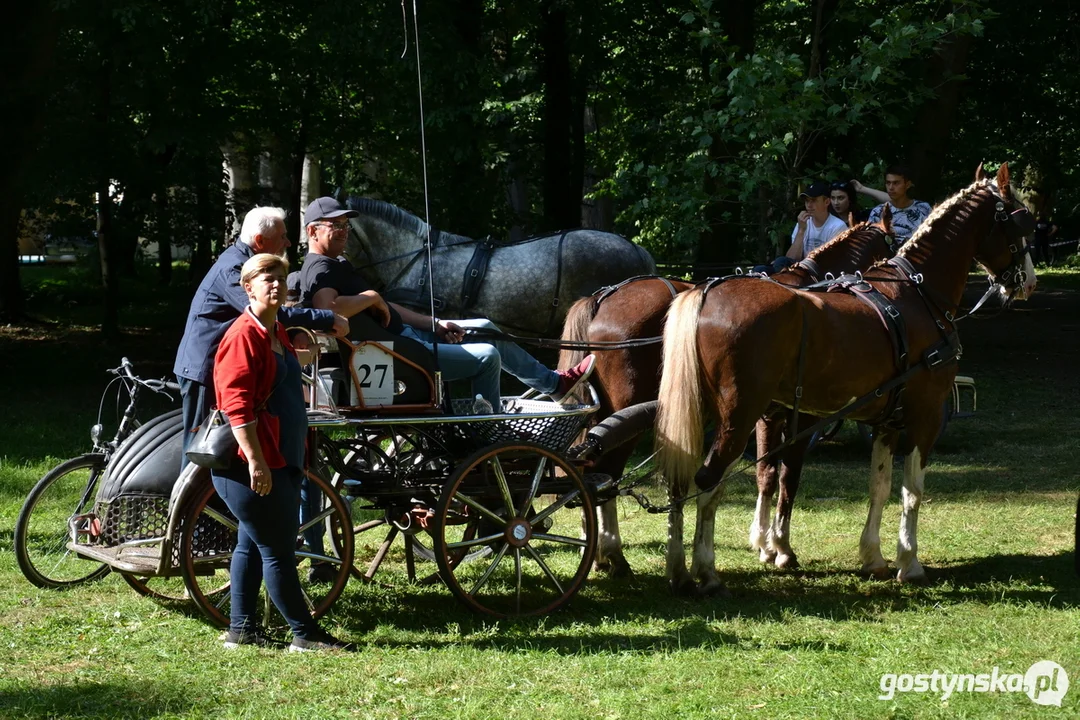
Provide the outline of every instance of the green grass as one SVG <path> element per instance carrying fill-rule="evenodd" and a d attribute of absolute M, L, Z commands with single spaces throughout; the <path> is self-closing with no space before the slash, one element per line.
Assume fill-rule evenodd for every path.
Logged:
<path fill-rule="evenodd" d="M 158 375 L 167 371 L 175 341 L 157 329 L 144 329 L 111 346 L 49 332 L 38 339 L 9 330 L 0 335 L 6 417 L 0 449 L 0 717 L 201 717 L 546 718 L 692 718 L 1076 717 L 1080 708 L 1080 589 L 1072 569 L 1073 515 L 1078 494 L 1078 391 L 1072 366 L 1080 344 L 1080 273 L 1059 272 L 1041 277 L 1040 296 L 1004 315 L 965 322 L 962 373 L 976 377 L 979 414 L 950 425 L 929 468 L 919 530 L 920 557 L 930 576 L 925 587 L 867 580 L 856 576 L 858 538 L 865 518 L 868 454 L 851 427 L 815 450 L 803 479 L 793 521 L 793 542 L 803 568 L 792 574 L 761 566 L 745 546 L 755 493 L 748 475 L 731 478 L 717 521 L 717 560 L 732 597 L 695 600 L 670 596 L 663 575 L 664 518 L 622 501 L 620 516 L 634 578 L 620 582 L 595 573 L 568 609 L 538 620 L 487 622 L 462 608 L 443 586 L 405 583 L 396 553 L 379 586 L 351 582 L 326 621 L 328 629 L 363 645 L 359 654 L 312 657 L 255 649 L 223 652 L 211 627 L 185 607 L 161 605 L 136 595 L 116 576 L 66 592 L 37 590 L 22 579 L 11 551 L 11 531 L 22 499 L 36 479 L 62 458 L 84 451 L 104 377 L 101 371 L 126 353 Z M 945 703 L 935 694 L 899 694 L 891 701 L 877 700 L 883 673 L 1021 672 L 1044 658 L 1061 664 L 1073 683 L 1061 709 L 1036 705 L 1023 694 L 956 693 Z M 899 466 L 883 524 L 883 550 L 892 558 L 898 518 Z M 648 495 L 661 504 L 664 492 L 652 487 Z"/>

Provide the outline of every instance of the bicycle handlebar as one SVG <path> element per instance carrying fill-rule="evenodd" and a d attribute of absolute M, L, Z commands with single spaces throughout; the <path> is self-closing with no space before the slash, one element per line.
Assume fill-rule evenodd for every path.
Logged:
<path fill-rule="evenodd" d="M 133 365 L 127 357 L 122 357 L 120 367 L 108 371 L 109 373 L 117 376 L 155 392 L 164 394 L 168 390 L 179 392 L 181 387 L 176 383 L 171 381 L 154 379 L 144 380 L 133 373 Z"/>

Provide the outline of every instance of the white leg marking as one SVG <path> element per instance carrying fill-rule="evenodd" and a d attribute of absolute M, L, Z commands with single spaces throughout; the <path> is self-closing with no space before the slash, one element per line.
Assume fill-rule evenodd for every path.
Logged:
<path fill-rule="evenodd" d="M 749 533 L 749 542 L 751 550 L 758 550 L 760 562 L 771 562 L 776 554 L 769 551 L 770 539 L 769 517 L 772 504 L 772 498 L 759 491 L 754 516 L 751 523 Z"/>
<path fill-rule="evenodd" d="M 738 457 L 725 469 L 720 483 L 711 491 L 698 496 L 697 501 L 697 519 L 694 538 L 692 559 L 690 571 L 691 576 L 700 582 L 699 590 L 705 594 L 721 590 L 723 586 L 715 568 L 715 516 L 717 508 L 722 497 L 723 481 L 738 462 Z"/>
<path fill-rule="evenodd" d="M 925 572 L 917 557 L 917 536 L 918 514 L 924 490 L 925 470 L 922 466 L 920 451 L 916 448 L 905 460 L 903 486 L 901 495 L 902 511 L 897 549 L 898 580 L 902 582 L 921 580 L 925 578 Z"/>
<path fill-rule="evenodd" d="M 860 541 L 859 553 L 863 571 L 879 577 L 887 572 L 887 564 L 881 553 L 880 542 L 880 530 L 883 508 L 889 496 L 892 478 L 892 452 L 879 435 L 874 441 L 871 461 L 870 502 L 867 520 Z"/>
<path fill-rule="evenodd" d="M 797 560 L 790 544 L 790 515 L 782 517 L 779 506 L 773 522 L 770 537 L 770 547 L 775 555 L 775 564 L 779 568 L 797 567 Z"/>

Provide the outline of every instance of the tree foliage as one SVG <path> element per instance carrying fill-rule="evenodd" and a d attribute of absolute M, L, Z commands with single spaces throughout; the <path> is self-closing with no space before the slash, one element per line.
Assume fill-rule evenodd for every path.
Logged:
<path fill-rule="evenodd" d="M 580 216 L 636 239 L 663 259 L 682 262 L 756 260 L 781 250 L 790 231 L 798 185 L 817 178 L 854 178 L 879 186 L 883 165 L 902 160 L 916 165 L 916 195 L 934 202 L 968 181 L 977 162 L 1010 160 L 1038 208 L 1069 215 L 1077 204 L 1079 82 L 1068 70 L 1079 46 L 1077 9 L 1067 0 L 1047 0 L 1034 6 L 1004 5 L 983 0 L 700 0 L 673 6 L 638 0 L 458 0 L 420 5 L 418 29 L 409 3 L 188 0 L 163 4 L 137 0 L 55 0 L 43 11 L 56 30 L 23 37 L 36 50 L 11 78 L 36 77 L 40 117 L 15 133 L 19 191 L 7 202 L 35 215 L 56 235 L 93 237 L 104 207 L 112 212 L 98 252 L 109 259 L 101 282 L 123 282 L 143 241 L 160 240 L 161 280 L 170 282 L 169 240 L 193 248 L 192 272 L 200 274 L 229 234 L 233 218 L 255 203 L 276 203 L 290 209 L 289 233 L 299 236 L 300 182 L 305 157 L 321 164 L 324 188 L 383 197 L 422 215 L 426 211 L 415 47 L 419 37 L 431 220 L 440 227 L 475 236 L 515 236 L 581 222 Z M 226 166 L 266 181 L 231 193 Z M 11 247 L 16 236 L 10 209 L 0 213 L 0 247 Z M 12 254 L 0 252 L 0 272 L 12 278 Z M 0 310 L 17 311 L 15 292 L 7 291 Z"/>

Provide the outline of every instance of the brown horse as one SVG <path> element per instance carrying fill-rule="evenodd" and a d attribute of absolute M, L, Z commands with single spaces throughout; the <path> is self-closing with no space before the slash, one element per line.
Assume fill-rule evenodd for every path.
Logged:
<path fill-rule="evenodd" d="M 676 295 L 693 287 L 689 282 L 645 276 L 577 301 L 569 311 L 561 338 L 567 341 L 616 342 L 661 335 L 666 311 Z M 591 380 L 600 398 L 599 421 L 622 409 L 658 398 L 661 345 L 656 344 L 599 352 Z M 804 286 L 823 279 L 826 273 L 854 272 L 891 255 L 891 217 L 887 210 L 880 224 L 861 223 L 812 252 L 809 259 L 771 277 L 773 281 L 796 287 Z M 618 578 L 632 572 L 623 555 L 615 502 L 608 502 L 598 508 L 600 533 L 596 565 Z M 786 529 L 801 466 L 801 452 L 796 464 L 794 448 L 786 454 L 779 480 L 781 494 L 777 525 Z M 635 444 L 625 443 L 602 456 L 595 469 L 616 478 L 621 477 Z M 769 508 L 778 485 L 777 459 L 758 467 L 759 508 Z M 759 437 L 777 440 L 784 425 L 783 417 L 765 418 L 759 426 Z M 751 545 L 766 559 L 765 538 L 769 531 L 766 512 L 765 532 L 751 530 Z M 583 358 L 583 350 L 563 350 L 558 366 L 571 368 Z M 677 537 L 682 538 L 681 507 L 671 514 L 669 522 L 677 523 Z M 788 545 L 786 554 L 774 552 L 767 558 L 795 558 Z"/>
<path fill-rule="evenodd" d="M 973 258 L 986 268 L 1007 298 L 1034 290 L 1035 275 L 1023 236 L 1032 226 L 1030 214 L 1010 194 L 1007 165 L 999 170 L 995 183 L 984 177 L 980 165 L 975 182 L 939 206 L 892 261 L 875 265 L 849 292 L 810 292 L 768 283 L 732 282 L 684 293 L 672 304 L 664 334 L 664 361 L 657 432 L 662 467 L 675 492 L 684 497 L 692 475 L 699 489 L 693 559 L 688 577 L 681 557 L 672 582 L 699 581 L 704 592 L 723 589 L 714 566 L 714 520 L 721 482 L 739 458 L 757 418 L 774 406 L 792 406 L 798 389 L 802 411 L 824 417 L 851 406 L 851 417 L 875 426 L 869 514 L 859 545 L 864 571 L 879 577 L 889 573 L 880 549 L 880 515 L 891 486 L 892 456 L 898 451 L 905 455 L 902 515 L 897 552 L 898 580 L 917 580 L 926 575 L 917 558 L 917 522 L 927 459 L 936 439 L 943 403 L 954 380 L 960 347 L 953 323 Z M 705 398 L 717 420 L 717 435 L 703 466 L 699 468 Z M 883 318 L 897 311 L 906 329 L 894 339 Z M 907 378 L 900 394 L 874 392 L 902 375 Z M 885 304 L 880 314 L 867 296 L 869 287 L 878 291 Z M 895 411 L 902 407 L 903 446 Z"/>

